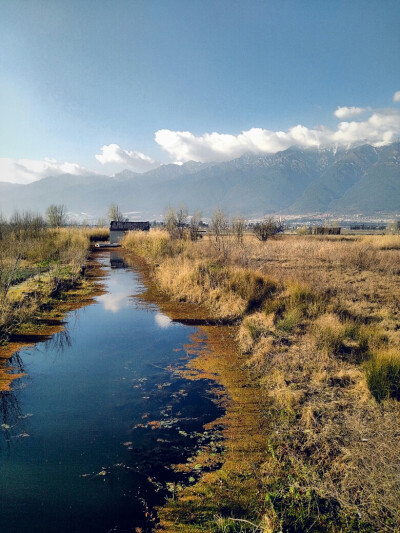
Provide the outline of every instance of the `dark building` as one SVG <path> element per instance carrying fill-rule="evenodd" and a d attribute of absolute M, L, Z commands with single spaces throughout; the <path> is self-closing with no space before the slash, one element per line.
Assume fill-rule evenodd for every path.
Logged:
<path fill-rule="evenodd" d="M 131 222 L 111 221 L 110 226 L 110 243 L 113 244 L 120 242 L 127 231 L 149 231 L 150 227 L 150 222 L 146 221 L 147 222 Z"/>

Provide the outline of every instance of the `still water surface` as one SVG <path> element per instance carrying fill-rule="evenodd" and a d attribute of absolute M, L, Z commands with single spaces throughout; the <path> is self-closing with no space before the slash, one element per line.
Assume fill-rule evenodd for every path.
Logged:
<path fill-rule="evenodd" d="M 68 314 L 65 330 L 45 342 L 23 350 L 14 357 L 13 365 L 21 365 L 28 376 L 14 382 L 13 390 L 0 397 L 1 416 L 0 441 L 0 533 L 100 533 L 134 531 L 136 527 L 151 529 L 151 508 L 165 501 L 166 483 L 176 480 L 176 474 L 168 467 L 172 463 L 178 463 L 193 454 L 198 446 L 209 437 L 202 430 L 203 424 L 216 418 L 219 413 L 208 390 L 211 384 L 205 380 L 187 381 L 170 368 L 181 365 L 186 356 L 184 345 L 188 343 L 196 328 L 173 322 L 154 305 L 145 304 L 138 296 L 143 289 L 137 273 L 131 269 L 126 269 L 113 251 L 113 269 L 110 264 L 110 255 L 104 252 L 101 258 L 107 272 L 105 280 L 106 293 L 97 297 L 92 305 Z"/>

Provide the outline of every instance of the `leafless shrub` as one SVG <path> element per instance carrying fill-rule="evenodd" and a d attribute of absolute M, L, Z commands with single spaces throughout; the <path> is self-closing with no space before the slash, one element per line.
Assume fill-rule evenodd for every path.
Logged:
<path fill-rule="evenodd" d="M 183 239 L 184 235 L 185 228 L 187 227 L 188 211 L 185 206 L 181 205 L 178 209 L 171 207 L 167 209 L 164 216 L 165 226 L 171 237 L 174 238 Z"/>
<path fill-rule="evenodd" d="M 256 236 L 259 240 L 264 242 L 270 237 L 279 233 L 283 231 L 283 227 L 282 224 L 276 221 L 271 217 L 258 223 L 254 226 L 254 232 Z"/>
<path fill-rule="evenodd" d="M 214 236 L 215 240 L 215 245 L 219 253 L 220 251 L 225 259 L 228 256 L 229 250 L 229 219 L 225 212 L 221 209 L 217 209 L 213 214 L 210 228 Z"/>
<path fill-rule="evenodd" d="M 201 221 L 202 215 L 200 211 L 196 211 L 191 217 L 190 219 L 189 228 L 189 232 L 191 241 L 195 241 L 199 238 L 200 234 L 199 232 L 200 228 Z"/>
<path fill-rule="evenodd" d="M 233 218 L 232 223 L 232 228 L 233 234 L 238 244 L 243 244 L 243 240 L 245 225 L 246 225 L 245 220 L 242 216 L 237 216 Z"/>
<path fill-rule="evenodd" d="M 49 226 L 55 228 L 59 228 L 65 226 L 67 222 L 66 205 L 59 205 L 51 204 L 46 211 L 46 216 Z"/>

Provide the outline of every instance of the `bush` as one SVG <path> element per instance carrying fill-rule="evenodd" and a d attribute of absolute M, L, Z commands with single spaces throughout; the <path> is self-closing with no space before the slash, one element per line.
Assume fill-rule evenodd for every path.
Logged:
<path fill-rule="evenodd" d="M 378 402 L 390 398 L 400 400 L 400 353 L 394 350 L 390 350 L 379 353 L 371 358 L 366 367 L 366 376 L 369 389 Z"/>
<path fill-rule="evenodd" d="M 254 227 L 254 232 L 257 238 L 261 241 L 266 241 L 270 237 L 277 234 L 283 231 L 283 226 L 272 218 L 265 219 L 266 220 L 256 224 Z"/>
<path fill-rule="evenodd" d="M 309 226 L 305 226 L 305 225 L 296 229 L 296 234 L 299 235 L 303 235 L 301 236 L 307 235 L 311 235 L 312 233 L 311 227 Z"/>

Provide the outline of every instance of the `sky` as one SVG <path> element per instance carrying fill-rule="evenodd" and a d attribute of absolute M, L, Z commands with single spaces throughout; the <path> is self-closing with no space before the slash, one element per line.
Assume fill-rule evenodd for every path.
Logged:
<path fill-rule="evenodd" d="M 19 0 L 0 0 L 0 181 L 27 183 L 50 175 L 97 173 L 111 175 L 127 168 L 141 173 L 166 163 L 222 161 L 239 157 L 245 152 L 272 153 L 291 147 L 312 148 L 367 142 L 378 145 L 395 141 L 400 135 L 400 2 L 396 0 Z"/>

